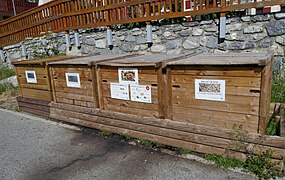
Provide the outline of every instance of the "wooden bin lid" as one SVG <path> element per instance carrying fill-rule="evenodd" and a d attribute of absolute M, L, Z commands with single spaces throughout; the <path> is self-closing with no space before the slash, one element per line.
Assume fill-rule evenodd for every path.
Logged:
<path fill-rule="evenodd" d="M 91 66 L 97 64 L 99 62 L 109 61 L 111 60 L 118 59 L 122 59 L 134 56 L 137 56 L 137 54 L 131 54 L 129 55 L 98 55 L 82 57 L 73 58 L 73 59 L 58 61 L 54 62 L 50 62 L 47 64 L 52 65 L 86 65 Z"/>
<path fill-rule="evenodd" d="M 179 59 L 182 55 L 176 55 L 158 54 L 149 54 L 145 55 L 140 55 L 132 56 L 122 59 L 116 59 L 108 61 L 100 62 L 97 63 L 97 65 L 109 66 L 124 67 L 131 67 L 146 66 L 150 66 L 159 67 L 161 66 L 163 62 L 168 61 Z"/>
<path fill-rule="evenodd" d="M 266 66 L 272 59 L 273 54 L 269 53 L 226 53 L 228 54 L 220 53 L 201 53 L 203 54 L 199 54 L 192 56 L 191 56 L 178 60 L 165 63 L 166 66 L 175 65 L 209 65 L 213 66 L 230 65 L 249 65 Z"/>
<path fill-rule="evenodd" d="M 25 60 L 13 62 L 11 63 L 16 66 L 19 65 L 46 65 L 48 63 L 58 61 L 66 60 L 76 58 L 78 58 L 78 56 L 56 56 L 52 57 L 45 58 L 39 59 L 29 60 Z"/>

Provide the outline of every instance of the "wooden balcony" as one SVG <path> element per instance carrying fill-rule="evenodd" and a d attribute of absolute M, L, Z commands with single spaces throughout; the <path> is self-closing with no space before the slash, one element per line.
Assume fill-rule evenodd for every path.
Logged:
<path fill-rule="evenodd" d="M 8 16 L 10 16 L 14 15 L 13 5 L 12 0 L 1 0 L 0 3 L 0 14 L 4 14 Z M 24 2 L 15 0 L 14 3 L 15 3 L 15 7 L 17 14 L 21 13 L 27 10 L 32 8 L 37 7 L 37 3 Z"/>
<path fill-rule="evenodd" d="M 119 24 L 124 24 L 134 22 L 143 22 L 169 18 L 173 18 L 200 15 L 212 13 L 222 13 L 248 9 L 253 8 L 260 8 L 277 5 L 281 7 L 285 5 L 285 0 L 57 0 L 50 2 L 9 19 L 5 21 L 0 22 L 0 48 L 13 44 L 18 43 L 29 37 L 35 37 L 40 36 L 46 32 L 61 32 L 67 30 L 71 30 L 85 28 L 91 28 L 99 26 L 109 26 Z"/>

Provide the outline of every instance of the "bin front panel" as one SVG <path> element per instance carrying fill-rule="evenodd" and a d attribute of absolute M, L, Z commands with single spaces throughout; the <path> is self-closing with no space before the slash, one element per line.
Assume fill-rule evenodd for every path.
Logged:
<path fill-rule="evenodd" d="M 100 68 L 101 76 L 101 82 L 98 83 L 102 86 L 103 104 L 102 109 L 131 114 L 152 117 L 159 117 L 158 86 L 158 69 L 151 67 L 138 67 L 138 84 L 141 85 L 151 86 L 151 103 L 136 102 L 134 101 L 111 98 L 111 94 L 110 83 L 119 83 L 118 67 L 103 66 Z"/>
<path fill-rule="evenodd" d="M 43 100 L 51 101 L 52 99 L 51 87 L 50 83 L 50 79 L 48 71 L 48 69 L 46 66 L 36 65 L 30 65 L 24 66 L 26 65 L 22 65 L 20 66 L 16 66 L 17 78 L 18 78 L 20 90 L 23 97 L 32 98 Z M 35 73 L 36 78 L 36 82 L 32 83 L 31 82 L 27 82 L 26 73 L 28 71 L 36 72 Z"/>
<path fill-rule="evenodd" d="M 92 82 L 92 70 L 87 66 L 70 65 L 68 66 L 52 66 L 51 69 L 53 80 L 53 81 L 55 100 L 57 102 L 76 105 L 78 106 L 89 107 L 94 107 L 93 85 Z M 72 73 L 77 74 L 79 75 L 80 83 L 80 87 L 69 87 L 67 84 L 66 77 L 66 73 Z"/>
<path fill-rule="evenodd" d="M 183 66 L 173 67 L 171 71 L 172 87 L 172 119 L 176 121 L 190 122 L 190 123 L 215 127 L 231 129 L 235 126 L 242 125 L 244 130 L 248 130 L 251 132 L 257 132 L 258 128 L 259 112 L 259 104 L 261 85 L 261 68 L 247 67 L 215 67 Z M 202 88 L 203 85 L 202 80 L 206 82 L 216 81 L 217 82 L 225 82 L 225 100 L 215 100 L 211 99 L 211 94 L 215 94 L 215 89 L 213 90 L 212 84 L 205 84 L 204 88 L 210 88 L 205 90 L 205 94 L 201 96 L 206 99 L 199 99 L 196 91 L 200 91 L 196 88 Z"/>

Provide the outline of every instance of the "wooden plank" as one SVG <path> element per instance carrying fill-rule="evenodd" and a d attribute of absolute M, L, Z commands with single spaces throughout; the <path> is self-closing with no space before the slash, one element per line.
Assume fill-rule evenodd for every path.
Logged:
<path fill-rule="evenodd" d="M 182 67 L 178 68 L 173 68 L 172 70 L 172 74 L 175 75 L 184 75 L 203 76 L 220 76 L 239 77 L 261 77 L 261 72 L 260 68 L 251 68 L 249 67 L 248 69 L 240 67 L 236 68 L 232 67 L 198 67 L 194 66 L 193 68 Z"/>
<path fill-rule="evenodd" d="M 100 109 L 104 109 L 104 104 L 103 91 L 102 78 L 101 73 L 102 75 L 101 71 L 101 67 L 97 66 L 96 71 L 97 80 L 98 90 L 98 97 L 99 107 Z"/>
<path fill-rule="evenodd" d="M 128 114 L 132 114 L 142 116 L 150 117 L 154 117 L 159 118 L 159 114 L 158 111 L 149 110 L 143 109 L 134 108 L 126 106 L 119 106 L 105 103 L 104 105 L 104 109 L 106 110 L 110 110 L 116 112 L 120 112 Z"/>
<path fill-rule="evenodd" d="M 52 99 L 52 95 L 50 91 L 39 90 L 35 89 L 22 88 L 22 94 L 23 92 L 22 96 L 25 97 L 38 99 L 43 100 L 51 101 Z"/>
<path fill-rule="evenodd" d="M 260 88 L 252 87 L 231 86 L 226 86 L 228 85 L 226 83 L 225 89 L 225 93 L 226 97 L 229 95 L 236 96 L 237 98 L 241 96 L 256 97 L 260 97 Z M 180 84 L 176 83 L 172 85 L 173 96 L 179 96 L 183 95 L 185 97 L 190 96 L 191 100 L 194 96 L 195 98 L 195 86 L 194 82 L 191 84 Z"/>
<path fill-rule="evenodd" d="M 171 77 L 172 72 L 170 68 L 165 68 L 166 72 L 167 73 L 163 74 L 163 83 L 164 89 L 163 93 L 164 99 L 164 108 L 165 118 L 172 119 L 172 115 L 173 111 L 172 106 L 173 102 L 172 85 L 172 75 Z M 177 5 L 177 2 L 176 3 Z"/>
<path fill-rule="evenodd" d="M 88 114 L 80 114 L 70 111 L 60 110 L 52 108 L 52 116 L 58 114 L 64 114 L 69 117 L 80 119 L 84 121 L 91 121 L 97 123 L 101 125 L 105 125 L 114 127 L 119 128 L 123 128 L 126 130 L 132 131 L 133 130 L 138 132 L 145 133 L 152 135 L 157 135 L 166 138 L 172 138 L 178 140 L 184 141 L 186 143 L 193 143 L 194 148 L 190 148 L 197 151 L 198 146 L 204 146 L 206 145 L 210 147 L 206 148 L 205 146 L 204 150 L 208 150 L 208 148 L 220 148 L 230 150 L 236 150 L 240 151 L 240 147 L 235 146 L 237 142 L 236 141 L 232 141 L 225 139 L 200 135 L 196 134 L 177 131 L 161 128 L 148 126 L 146 125 L 138 124 L 125 121 L 122 121 L 115 119 L 104 118 L 90 115 Z M 283 149 L 273 148 L 274 153 L 273 157 L 277 159 L 282 159 L 285 154 L 285 152 Z M 258 146 L 257 144 L 256 148 L 262 148 L 261 151 L 264 151 L 270 148 L 263 146 Z M 142 138 L 145 139 L 147 138 Z"/>
<path fill-rule="evenodd" d="M 136 138 L 147 139 L 169 145 L 177 147 L 182 147 L 194 150 L 203 153 L 211 152 L 217 154 L 221 155 L 225 155 L 226 154 L 226 150 L 221 148 L 217 148 L 209 146 L 201 145 L 195 143 L 187 142 L 175 139 L 169 138 L 165 138 L 165 137 L 137 131 L 121 128 L 103 124 L 87 121 L 80 118 L 76 118 L 69 116 L 67 117 L 56 113 L 54 109 L 52 109 L 52 113 L 51 114 L 52 118 L 54 118 L 72 123 L 81 125 L 93 128 L 107 130 L 115 133 L 122 134 Z M 230 155 L 234 155 L 235 157 L 239 157 L 243 159 L 246 157 L 241 153 L 233 152 L 232 152 L 228 154 Z"/>
<path fill-rule="evenodd" d="M 180 75 L 176 75 L 178 76 L 173 76 L 172 83 L 175 84 L 193 84 L 195 81 L 195 79 L 210 79 L 221 80 L 225 80 L 226 82 L 226 86 L 252 87 L 260 88 L 260 83 L 261 85 L 260 78 L 256 78 L 246 77 L 242 78 L 238 77 L 229 77 L 211 76 L 204 77 L 202 76 L 194 76 Z"/>
<path fill-rule="evenodd" d="M 159 110 L 158 108 L 159 118 L 163 118 L 165 117 L 164 106 L 164 100 L 163 93 L 165 92 L 164 88 L 165 89 L 164 85 L 163 72 L 162 67 L 160 67 L 158 73 L 157 71 L 157 75 L 158 79 L 157 77 L 158 93 L 158 102 Z M 165 5 L 166 7 L 166 4 Z"/>
<path fill-rule="evenodd" d="M 142 117 L 140 116 L 121 113 L 114 112 L 106 110 L 102 110 L 90 108 L 76 107 L 76 106 L 51 102 L 50 105 L 53 108 L 62 109 L 75 112 L 88 114 L 96 116 L 124 120 L 132 122 L 141 124 L 145 124 L 157 127 L 161 127 L 171 129 L 188 132 L 201 134 L 235 140 L 237 135 L 238 135 L 235 131 L 227 129 L 219 129 L 215 127 L 210 127 L 181 122 L 177 122 L 167 119 L 160 119 L 148 117 Z M 257 143 L 263 145 L 284 149 L 285 145 L 285 138 L 276 136 L 270 136 L 262 135 L 254 133 L 247 133 L 248 137 L 244 141 L 255 144 Z"/>
<path fill-rule="evenodd" d="M 54 93 L 56 94 L 56 98 L 63 98 L 75 100 L 79 100 L 84 101 L 93 102 L 94 100 L 92 96 L 81 95 L 77 94 L 74 94 L 59 92 Z"/>
<path fill-rule="evenodd" d="M 97 66 L 95 65 L 96 66 L 92 66 L 92 78 L 93 84 L 92 82 L 93 87 L 92 88 L 93 90 L 94 104 L 92 107 L 99 108 L 99 104 L 98 91 L 98 85 L 97 81 L 96 70 Z M 86 105 L 89 107 L 91 106 Z"/>
<path fill-rule="evenodd" d="M 33 104 L 24 102 L 18 101 L 18 106 L 21 107 L 29 108 L 33 110 L 35 109 L 36 110 L 47 112 L 51 111 L 50 110 L 50 107 L 48 106 L 41 106 L 37 104 Z"/>
<path fill-rule="evenodd" d="M 25 107 L 21 106 L 19 107 L 20 111 L 26 112 L 32 114 L 43 117 L 50 117 L 50 113 L 48 112 L 38 110 Z"/>
<path fill-rule="evenodd" d="M 269 94 L 271 91 L 271 83 L 270 83 L 272 76 L 271 77 L 272 69 L 272 60 L 268 65 L 263 68 L 262 73 L 262 77 L 260 86 L 261 92 L 260 98 L 260 102 L 259 117 L 260 115 L 259 122 L 259 133 L 263 134 L 265 133 L 266 125 L 266 124 L 268 121 L 269 116 L 270 100 L 271 95 Z"/>
<path fill-rule="evenodd" d="M 35 104 L 43 106 L 48 106 L 50 102 L 50 101 L 36 99 L 30 98 L 19 96 L 16 98 L 18 102 L 21 102 L 26 103 Z"/>
<path fill-rule="evenodd" d="M 258 117 L 257 113 L 250 113 L 246 114 L 233 112 L 230 112 L 222 110 L 222 109 L 218 111 L 218 110 L 203 109 L 196 107 L 198 108 L 185 107 L 173 106 L 173 113 L 180 114 L 182 114 L 192 116 L 198 116 L 206 118 L 211 118 L 229 120 L 239 120 L 243 121 L 245 120 L 258 121 Z"/>
<path fill-rule="evenodd" d="M 280 135 L 281 137 L 285 137 L 285 108 L 283 104 L 280 106 Z"/>
<path fill-rule="evenodd" d="M 173 120 L 176 121 L 194 124 L 199 125 L 214 127 L 218 128 L 219 129 L 227 129 L 234 130 L 234 127 L 238 127 L 238 126 L 242 125 L 243 129 L 244 130 L 251 133 L 257 133 L 258 131 L 258 121 L 257 117 L 255 121 L 247 120 L 242 120 L 236 119 L 228 120 L 213 118 L 199 116 L 195 116 L 187 115 L 180 113 L 173 113 Z"/>

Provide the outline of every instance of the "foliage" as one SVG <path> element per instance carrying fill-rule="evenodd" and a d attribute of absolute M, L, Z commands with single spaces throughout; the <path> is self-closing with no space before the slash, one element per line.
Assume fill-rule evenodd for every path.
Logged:
<path fill-rule="evenodd" d="M 275 118 L 276 117 L 272 117 L 268 123 L 267 126 L 266 131 L 266 135 L 272 135 L 270 136 L 279 135 L 277 134 L 278 130 L 278 123 Z"/>
<path fill-rule="evenodd" d="M 205 159 L 209 160 L 214 161 L 217 166 L 227 168 L 231 167 L 235 167 L 242 168 L 244 166 L 244 162 L 241 161 L 233 158 L 228 158 L 213 154 L 207 154 L 205 157 Z"/>
<path fill-rule="evenodd" d="M 7 67 L 3 67 L 5 68 L 1 68 L 0 71 L 0 80 L 2 80 L 12 76 L 15 75 L 15 70 Z"/>
<path fill-rule="evenodd" d="M 271 100 L 272 102 L 285 103 L 285 78 L 283 77 L 282 79 L 278 78 L 273 78 L 272 89 L 272 96 Z"/>
<path fill-rule="evenodd" d="M 184 155 L 185 154 L 190 154 L 193 152 L 191 150 L 184 148 L 177 148 L 176 150 L 178 154 Z"/>
<path fill-rule="evenodd" d="M 114 134 L 112 132 L 105 130 L 100 130 L 98 134 L 105 137 L 112 137 Z"/>
<path fill-rule="evenodd" d="M 273 152 L 272 154 L 272 150 L 267 150 L 264 152 L 260 153 L 256 155 L 252 154 L 248 154 L 245 162 L 244 167 L 245 168 L 251 172 L 257 175 L 259 179 L 270 179 L 277 176 L 280 176 L 281 174 L 279 171 L 274 168 L 274 167 L 276 164 L 272 162 L 271 157 L 272 159 Z"/>

